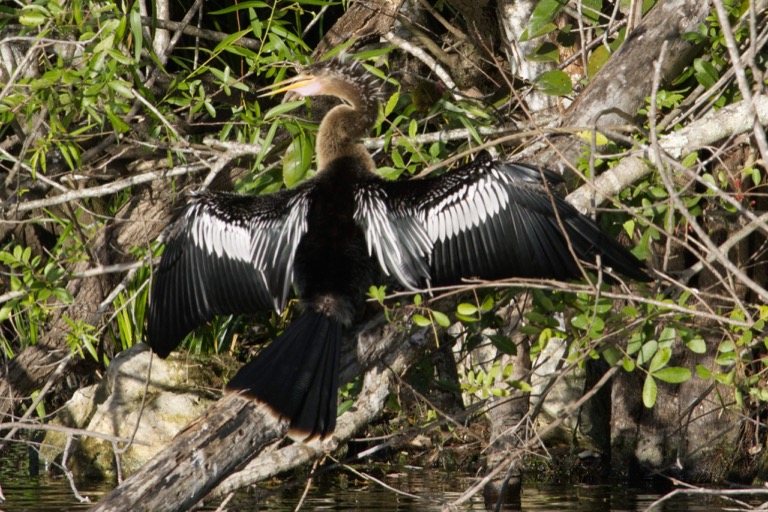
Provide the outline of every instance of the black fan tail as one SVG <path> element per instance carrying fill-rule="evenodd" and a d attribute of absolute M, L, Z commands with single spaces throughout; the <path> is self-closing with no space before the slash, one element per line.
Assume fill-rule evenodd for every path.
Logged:
<path fill-rule="evenodd" d="M 340 360 L 340 348 L 343 330 L 342 325 L 336 320 L 321 312 L 309 310 L 304 312 L 279 336 L 255 358 L 240 369 L 226 387 L 228 392 L 238 392 L 246 397 L 265 403 L 279 416 L 290 421 L 290 435 L 298 439 L 325 438 L 334 431 L 336 422 L 338 379 Z"/>

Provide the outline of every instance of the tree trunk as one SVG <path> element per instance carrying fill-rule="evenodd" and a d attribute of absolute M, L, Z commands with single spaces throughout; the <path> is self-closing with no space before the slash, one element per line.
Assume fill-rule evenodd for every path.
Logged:
<path fill-rule="evenodd" d="M 264 449 L 285 435 L 287 424 L 276 420 L 264 407 L 232 395 L 227 395 L 214 405 L 208 413 L 179 434 L 171 445 L 115 489 L 90 511 L 95 512 L 132 510 L 173 511 L 188 510 L 237 469 L 244 467 Z M 339 383 L 346 383 L 382 360 L 382 366 L 375 370 L 374 376 L 387 368 L 395 372 L 402 372 L 422 354 L 432 338 L 422 329 L 411 335 L 398 322 L 381 328 L 367 328 L 349 343 L 345 343 Z M 331 447 L 352 437 L 357 429 L 337 432 L 332 438 Z M 307 463 L 307 456 L 291 461 L 297 465 Z M 294 443 L 295 450 L 302 451 L 303 443 Z M 313 450 L 312 458 L 322 454 L 323 450 Z M 269 477 L 269 472 L 263 472 L 259 478 Z M 290 464 L 280 469 L 287 470 L 295 466 Z M 366 412 L 372 418 L 378 411 Z M 383 398 L 378 407 L 383 407 Z M 380 325 L 380 319 L 374 324 Z"/>
<path fill-rule="evenodd" d="M 600 131 L 614 129 L 618 126 L 636 126 L 636 111 L 645 104 L 645 98 L 650 95 L 654 64 L 659 58 L 663 42 L 668 44 L 662 72 L 662 80 L 666 81 L 676 77 L 694 58 L 697 48 L 691 43 L 682 39 L 682 34 L 696 30 L 709 13 L 709 3 L 696 0 L 667 0 L 661 2 L 652 9 L 597 74 L 564 115 L 560 126 L 567 128 L 594 128 Z M 539 163 L 555 168 L 563 164 L 571 164 L 580 157 L 584 141 L 573 136 L 563 136 L 556 140 L 554 146 L 537 155 Z"/>
<path fill-rule="evenodd" d="M 56 309 L 49 328 L 39 343 L 24 350 L 11 360 L 3 370 L 0 386 L 0 414 L 11 414 L 22 399 L 28 398 L 34 391 L 40 389 L 56 370 L 58 363 L 71 352 L 66 339 L 72 328 L 64 318 L 77 322 L 81 321 L 93 325 L 100 325 L 104 314 L 111 305 L 102 303 L 120 282 L 122 275 L 116 273 L 71 280 L 67 286 L 74 299 L 71 305 L 65 309 Z M 133 199 L 123 207 L 115 220 L 103 226 L 95 238 L 90 252 L 96 261 L 88 260 L 75 263 L 70 270 L 73 274 L 84 271 L 99 265 L 109 265 L 134 261 L 129 252 L 135 247 L 146 247 L 157 238 L 171 217 L 171 201 L 159 201 L 153 198 L 165 185 L 158 184 L 155 188 L 149 187 L 139 191 Z"/>

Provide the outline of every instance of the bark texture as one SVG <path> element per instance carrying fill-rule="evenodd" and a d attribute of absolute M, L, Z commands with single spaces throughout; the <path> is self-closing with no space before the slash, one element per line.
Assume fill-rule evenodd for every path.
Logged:
<path fill-rule="evenodd" d="M 70 353 L 67 337 L 71 329 L 65 318 L 75 321 L 82 321 L 94 325 L 101 325 L 101 318 L 107 310 L 102 304 L 122 278 L 121 273 L 71 280 L 67 287 L 74 298 L 72 305 L 65 309 L 57 309 L 40 343 L 29 347 L 8 362 L 0 377 L 0 415 L 12 413 L 19 401 L 29 397 L 33 391 L 40 389 L 55 371 L 59 362 Z M 95 238 L 90 253 L 95 260 L 76 262 L 69 270 L 74 273 L 90 269 L 97 265 L 109 265 L 133 261 L 130 251 L 135 247 L 146 247 L 158 237 L 171 217 L 171 203 L 167 201 L 158 201 L 153 198 L 152 187 L 140 191 L 120 212 L 114 222 L 106 224 Z"/>
<path fill-rule="evenodd" d="M 193 423 L 175 438 L 172 444 L 93 507 L 92 512 L 135 510 L 162 511 L 187 511 L 236 470 L 244 467 L 266 447 L 281 439 L 287 431 L 287 423 L 278 421 L 264 408 L 234 395 L 227 395 L 214 405 L 205 416 Z M 340 382 L 345 383 L 380 361 L 384 365 L 375 370 L 377 376 L 387 367 L 395 372 L 402 372 L 420 356 L 431 339 L 422 332 L 411 335 L 396 323 L 381 328 L 380 319 L 365 329 L 343 349 Z M 332 436 L 329 448 L 347 440 L 355 433 L 356 428 L 339 431 Z M 383 404 L 383 399 L 377 402 L 378 410 L 366 410 L 365 414 L 375 418 Z M 294 449 L 300 456 L 304 446 L 299 442 Z M 323 452 L 313 449 L 310 456 L 316 456 Z M 232 487 L 232 481 L 224 485 L 224 490 Z M 285 458 L 270 459 L 276 464 Z M 272 470 L 282 467 L 275 465 Z"/>
<path fill-rule="evenodd" d="M 601 131 L 628 125 L 635 126 L 635 115 L 650 94 L 654 63 L 659 59 L 662 45 L 667 43 L 667 50 L 662 69 L 662 80 L 673 79 L 696 56 L 697 47 L 681 38 L 684 33 L 694 31 L 704 22 L 709 12 L 709 3 L 696 0 L 667 0 L 660 3 L 652 9 L 634 31 L 630 33 L 618 51 L 614 53 L 564 115 L 561 123 L 562 127 L 594 128 Z M 543 164 L 556 168 L 574 161 L 579 157 L 583 141 L 569 136 L 555 141 L 553 147 L 537 155 L 537 160 Z"/>

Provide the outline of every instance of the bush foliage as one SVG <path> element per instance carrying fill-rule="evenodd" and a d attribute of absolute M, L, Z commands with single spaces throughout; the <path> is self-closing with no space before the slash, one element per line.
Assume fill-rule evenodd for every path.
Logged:
<path fill-rule="evenodd" d="M 255 91 L 293 74 L 293 65 L 311 63 L 313 42 L 329 28 L 328 14 L 344 8 L 343 2 L 319 0 L 251 1 L 205 6 L 203 31 L 161 39 L 162 28 L 134 2 L 42 0 L 0 7 L 4 55 L 0 95 L 0 172 L 5 223 L 0 242 L 0 345 L 7 360 L 42 340 L 54 319 L 61 317 L 69 327 L 66 339 L 73 354 L 107 365 L 112 355 L 142 340 L 152 268 L 162 248 L 161 237 L 135 244 L 113 261 L 93 252 L 101 237 L 119 223 L 147 222 L 151 233 L 161 229 L 131 210 L 140 197 L 181 205 L 184 191 L 208 185 L 224 171 L 236 191 L 262 193 L 293 186 L 313 173 L 314 123 L 304 101 L 283 102 L 256 97 Z M 612 288 L 602 283 L 528 283 L 531 304 L 520 332 L 529 338 L 534 358 L 554 337 L 568 340 L 568 365 L 595 358 L 643 375 L 642 403 L 654 407 L 660 382 L 676 384 L 698 378 L 728 386 L 745 414 L 762 410 L 766 401 L 766 284 L 765 155 L 747 134 L 681 157 L 672 177 L 671 166 L 657 168 L 612 198 L 615 206 L 599 216 L 605 229 L 627 241 L 636 255 L 661 272 L 656 286 Z M 354 55 L 385 81 L 390 94 L 371 142 L 382 174 L 389 178 L 417 176 L 454 155 L 475 152 L 482 146 L 507 157 L 523 148 L 522 137 L 494 138 L 494 131 L 520 112 L 519 93 L 487 94 L 492 87 L 481 83 L 479 96 L 450 91 L 395 44 L 370 44 Z M 686 38 L 700 46 L 698 57 L 675 80 L 661 85 L 637 114 L 642 124 L 625 137 L 584 133 L 582 158 L 573 165 L 587 179 L 617 167 L 629 154 L 702 119 L 704 115 L 746 100 L 736 75 L 743 74 L 749 89 L 763 90 L 766 53 L 753 38 L 767 27 L 763 12 L 750 22 L 749 2 L 725 2 L 732 36 L 752 61 L 734 64 L 717 12 Z M 626 19 L 622 4 L 600 0 L 581 1 L 582 13 L 571 12 L 563 2 L 539 1 L 522 38 L 538 44 L 526 58 L 553 66 L 527 86 L 549 95 L 573 97 L 595 76 L 626 38 L 627 24 L 607 22 Z M 487 343 L 502 353 L 515 353 L 516 342 L 499 334 L 500 311 L 522 287 L 519 282 L 504 282 L 492 293 L 472 287 L 450 311 L 433 302 L 386 298 L 387 289 L 373 288 L 370 294 L 391 309 L 398 300 L 409 305 L 414 323 L 438 330 L 457 323 L 464 354 Z M 512 376 L 510 367 L 470 367 L 463 373 L 462 390 L 479 398 L 531 387 Z M 221 318 L 189 338 L 185 346 L 198 354 L 236 349 L 233 340 L 245 323 Z M 118 282 L 104 281 L 104 302 L 89 315 L 76 314 L 77 282 L 118 274 Z M 582 76 L 568 72 L 565 56 L 589 45 Z M 282 318 L 266 314 L 255 319 L 264 338 L 281 329 Z M 493 79 L 513 81 L 508 69 L 500 65 Z M 450 19 L 457 13 L 440 1 L 436 6 Z M 565 8 L 571 22 L 560 23 Z M 580 31 L 590 39 L 577 43 Z"/>

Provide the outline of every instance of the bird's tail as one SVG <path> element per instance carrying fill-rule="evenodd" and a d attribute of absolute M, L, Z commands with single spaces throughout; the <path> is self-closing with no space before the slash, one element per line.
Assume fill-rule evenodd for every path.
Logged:
<path fill-rule="evenodd" d="M 343 329 L 341 323 L 321 312 L 306 309 L 293 323 L 255 358 L 240 369 L 226 387 L 227 392 L 239 392 L 244 396 L 267 404 L 277 415 L 290 421 L 290 436 L 299 439 L 323 438 L 334 431 L 336 422 L 338 379 L 340 360 L 340 348 Z"/>

